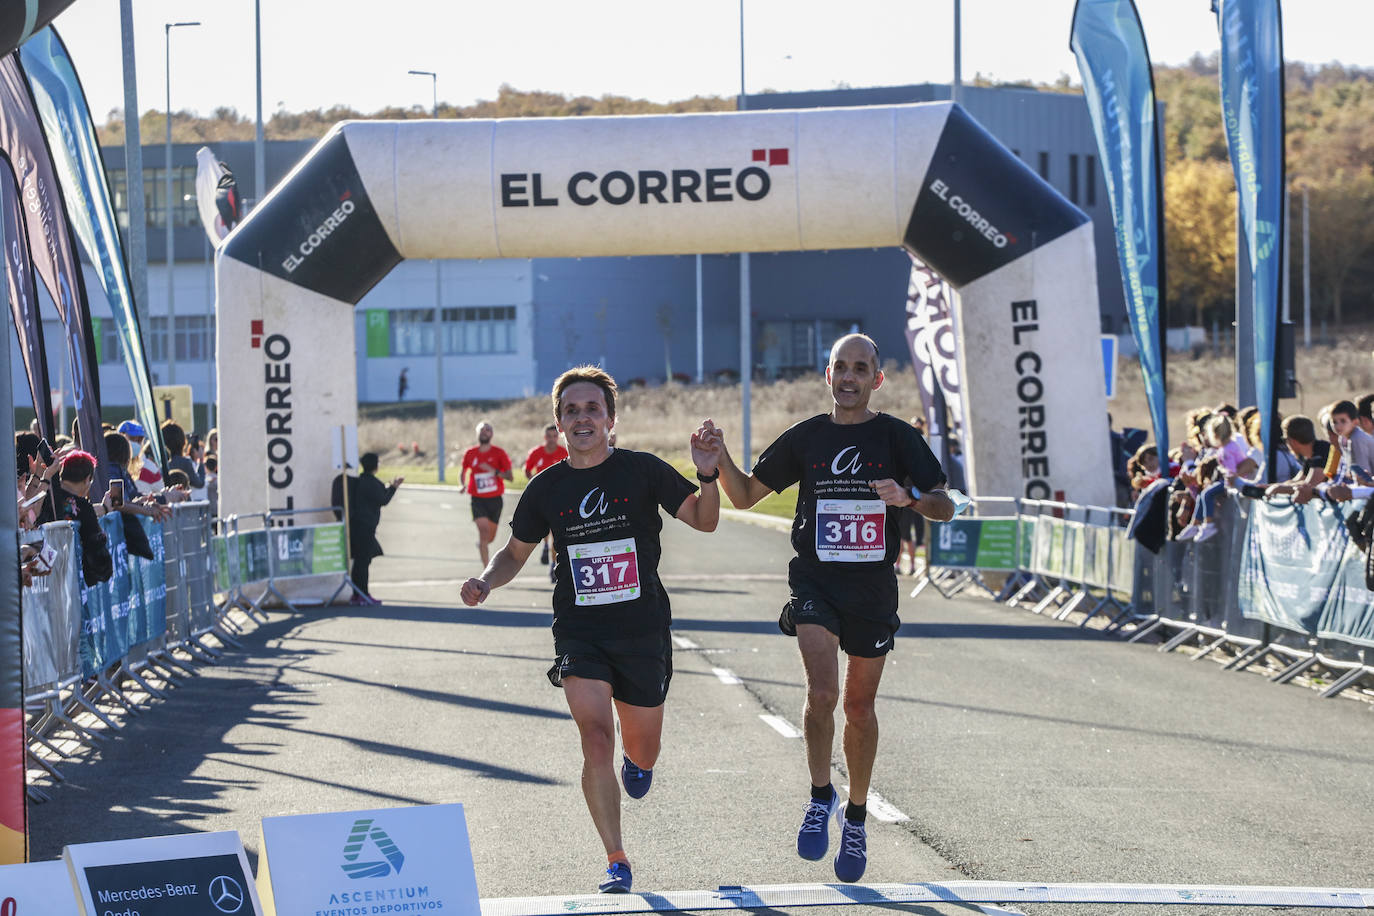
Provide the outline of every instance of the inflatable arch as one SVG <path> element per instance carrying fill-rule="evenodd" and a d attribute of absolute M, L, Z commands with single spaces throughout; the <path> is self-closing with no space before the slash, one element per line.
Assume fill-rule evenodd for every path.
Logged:
<path fill-rule="evenodd" d="M 337 125 L 227 239 L 217 263 L 222 514 L 326 506 L 331 478 L 329 430 L 357 422 L 353 305 L 403 258 L 537 258 L 784 251 L 903 245 L 944 276 L 960 292 L 961 353 L 969 418 L 967 467 L 973 491 L 985 495 L 1067 496 L 1099 505 L 1112 499 L 1094 256 L 1090 221 L 957 106 L 947 102 L 883 107 L 595 118 L 348 122 Z"/>

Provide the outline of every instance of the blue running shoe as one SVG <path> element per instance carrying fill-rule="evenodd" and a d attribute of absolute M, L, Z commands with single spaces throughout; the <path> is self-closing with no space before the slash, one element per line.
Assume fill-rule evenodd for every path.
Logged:
<path fill-rule="evenodd" d="M 599 884 L 599 893 L 629 893 L 632 885 L 632 874 L 629 864 L 624 862 L 615 862 L 606 869 L 607 878 Z"/>
<path fill-rule="evenodd" d="M 621 773 L 622 782 L 626 792 L 631 798 L 638 799 L 644 797 L 651 787 L 653 776 L 653 769 L 642 769 L 635 764 L 626 756 L 622 755 L 623 763 Z"/>
<path fill-rule="evenodd" d="M 805 808 L 803 822 L 797 837 L 797 851 L 800 857 L 813 861 L 823 859 L 828 850 L 828 830 L 830 817 L 840 810 L 840 797 L 832 788 L 832 798 L 828 805 L 813 799 L 809 800 Z"/>
<path fill-rule="evenodd" d="M 834 868 L 836 876 L 840 881 L 851 883 L 859 880 L 865 872 L 867 863 L 866 846 L 866 829 L 864 823 L 842 819 L 841 824 L 841 833 L 839 849 L 834 860 Z"/>

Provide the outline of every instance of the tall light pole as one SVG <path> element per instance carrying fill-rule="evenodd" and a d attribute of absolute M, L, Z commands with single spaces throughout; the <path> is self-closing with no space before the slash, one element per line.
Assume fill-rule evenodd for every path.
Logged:
<path fill-rule="evenodd" d="M 165 23 L 166 109 L 165 176 L 164 182 L 167 280 L 167 321 L 166 352 L 169 384 L 174 384 L 176 379 L 176 357 L 175 348 L 176 340 L 174 284 L 174 244 L 172 176 L 172 118 L 170 80 L 170 34 L 173 28 L 200 26 L 200 21 Z"/>
<path fill-rule="evenodd" d="M 128 257 L 135 311 L 143 334 L 150 334 L 149 313 L 150 306 L 147 283 L 147 222 L 144 190 L 142 150 L 139 127 L 132 0 L 120 0 L 124 98 L 126 201 L 128 217 Z"/>
<path fill-rule="evenodd" d="M 748 472 L 752 465 L 751 455 L 752 339 L 750 265 L 750 256 L 747 251 L 740 254 L 740 345 L 742 397 L 742 410 L 740 467 Z M 740 66 L 740 90 L 738 108 L 741 112 L 747 109 L 745 85 L 744 0 L 739 0 Z"/>
<path fill-rule="evenodd" d="M 443 362 L 441 262 L 437 259 L 433 260 L 435 275 L 435 299 L 433 321 L 433 329 L 435 352 L 435 390 L 437 436 L 438 482 L 445 482 L 446 447 L 445 436 L 443 382 Z M 432 118 L 437 119 L 437 73 L 430 71 L 412 69 L 407 72 L 411 75 L 428 76 L 432 82 Z"/>
<path fill-rule="evenodd" d="M 953 38 L 954 42 L 953 55 L 953 66 L 952 101 L 962 103 L 961 30 L 961 0 L 954 0 Z"/>
<path fill-rule="evenodd" d="M 265 168 L 265 143 L 263 123 L 262 94 L 261 10 L 261 0 L 254 0 L 255 12 L 256 88 L 256 112 L 254 158 L 254 205 L 267 195 Z"/>

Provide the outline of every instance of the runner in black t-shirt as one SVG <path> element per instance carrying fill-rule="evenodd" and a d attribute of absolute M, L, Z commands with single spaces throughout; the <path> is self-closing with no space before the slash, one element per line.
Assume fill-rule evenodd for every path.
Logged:
<path fill-rule="evenodd" d="M 662 509 L 698 531 L 713 531 L 719 518 L 718 461 L 721 450 L 716 434 L 691 435 L 691 451 L 702 493 L 666 463 L 651 454 L 611 448 L 608 439 L 615 420 L 615 382 L 597 367 L 581 367 L 564 372 L 553 387 L 555 417 L 568 445 L 569 458 L 543 471 L 528 483 L 513 514 L 510 539 L 478 578 L 469 579 L 462 587 L 462 600 L 469 606 L 483 602 L 493 589 L 510 582 L 545 536 L 552 532 L 556 554 L 553 627 L 556 657 L 547 677 L 563 690 L 580 733 L 584 759 L 582 789 L 608 857 L 607 877 L 599 886 L 603 892 L 629 892 L 632 878 L 621 836 L 619 791 L 614 770 L 615 720 L 619 718 L 624 750 L 621 775 L 627 794 L 636 799 L 648 792 L 659 751 L 665 699 L 672 674 L 669 598 L 657 576 Z"/>
<path fill-rule="evenodd" d="M 816 861 L 828 852 L 828 818 L 839 815 L 839 797 L 830 780 L 835 708 L 840 694 L 837 648 L 846 652 L 844 751 L 850 786 L 834 868 L 841 881 L 857 881 L 866 869 L 866 805 L 878 735 L 874 703 L 886 656 L 899 625 L 897 583 L 893 564 L 899 550 L 898 511 L 909 506 L 928 518 L 947 521 L 955 512 L 938 462 L 919 433 L 900 419 L 868 409 L 871 395 L 883 383 L 876 344 L 866 336 L 853 333 L 834 343 L 826 376 L 834 400 L 831 412 L 795 424 L 764 451 L 750 476 L 741 471 L 726 452 L 720 457 L 721 485 L 736 507 L 748 508 L 766 496 L 800 482 L 791 540 L 797 554 L 788 567 L 791 596 L 778 623 L 785 633 L 797 636 L 808 687 L 803 723 L 812 790 L 797 841 L 798 855 Z M 719 434 L 708 420 L 702 427 Z"/>

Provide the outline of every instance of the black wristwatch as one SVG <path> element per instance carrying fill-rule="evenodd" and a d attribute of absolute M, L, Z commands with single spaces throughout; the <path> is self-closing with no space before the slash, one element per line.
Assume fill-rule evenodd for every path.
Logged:
<path fill-rule="evenodd" d="M 716 481 L 720 475 L 720 470 L 718 466 L 711 476 L 705 476 L 698 470 L 696 474 L 698 480 L 704 483 L 711 483 Z"/>

